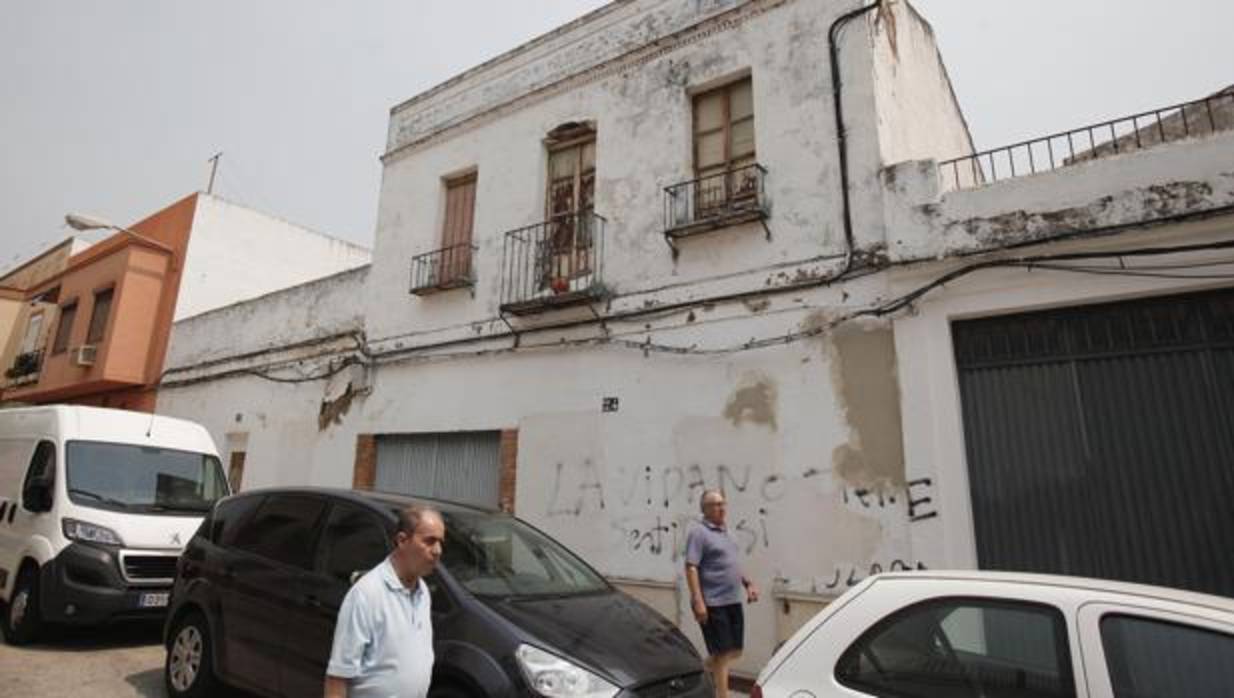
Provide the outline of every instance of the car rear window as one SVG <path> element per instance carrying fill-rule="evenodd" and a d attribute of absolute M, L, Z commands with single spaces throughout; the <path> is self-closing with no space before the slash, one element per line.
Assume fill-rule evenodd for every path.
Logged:
<path fill-rule="evenodd" d="M 1130 615 L 1112 614 L 1103 617 L 1099 625 L 1112 687 L 1115 698 L 1163 697 L 1197 698 L 1229 696 L 1234 689 L 1234 636 L 1203 628 Z"/>
<path fill-rule="evenodd" d="M 317 524 L 327 505 L 323 498 L 304 495 L 272 495 L 267 497 L 253 516 L 239 528 L 234 543 L 234 547 L 274 561 L 307 569 L 312 569 L 314 536 Z"/>
<path fill-rule="evenodd" d="M 932 600 L 905 608 L 879 622 L 845 651 L 834 670 L 838 682 L 862 692 L 911 698 L 1072 698 L 1075 694 L 1065 622 L 1059 610 L 1045 605 L 998 600 L 953 598 Z"/>

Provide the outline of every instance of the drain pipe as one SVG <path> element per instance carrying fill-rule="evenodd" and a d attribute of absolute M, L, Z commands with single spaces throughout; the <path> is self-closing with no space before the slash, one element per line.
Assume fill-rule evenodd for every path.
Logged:
<path fill-rule="evenodd" d="M 846 249 L 844 266 L 835 278 L 842 277 L 853 270 L 856 245 L 851 210 L 848 158 L 848 145 L 843 106 L 840 61 L 840 49 L 838 43 L 840 31 L 851 21 L 882 6 L 885 0 L 876 0 L 871 4 L 851 11 L 841 16 L 832 23 L 829 32 L 830 63 L 840 168 L 843 220 Z"/>

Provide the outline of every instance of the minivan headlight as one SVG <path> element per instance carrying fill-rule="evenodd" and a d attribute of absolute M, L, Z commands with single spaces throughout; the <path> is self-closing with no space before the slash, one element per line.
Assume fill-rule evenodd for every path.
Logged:
<path fill-rule="evenodd" d="M 596 675 L 566 660 L 531 645 L 523 644 L 516 649 L 516 656 L 519 666 L 532 688 L 537 694 L 546 698 L 612 698 L 617 695 L 620 689 Z"/>
<path fill-rule="evenodd" d="M 124 545 L 119 536 L 111 529 L 94 524 L 65 517 L 62 521 L 62 527 L 65 537 L 71 540 L 83 542 L 120 546 Z"/>

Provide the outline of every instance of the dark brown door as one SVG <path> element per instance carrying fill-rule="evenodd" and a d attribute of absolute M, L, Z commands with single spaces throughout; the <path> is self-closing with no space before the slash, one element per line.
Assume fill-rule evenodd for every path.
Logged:
<path fill-rule="evenodd" d="M 312 696 L 320 694 L 331 649 L 338 611 L 353 581 L 383 562 L 389 551 L 390 534 L 377 517 L 362 508 L 342 502 L 335 502 L 320 536 L 312 572 L 298 579 L 298 602 L 301 610 L 288 618 L 289 638 L 282 663 L 282 694 L 288 696 Z"/>
<path fill-rule="evenodd" d="M 299 592 L 299 581 L 312 567 L 315 532 L 327 504 L 322 498 L 305 495 L 271 495 L 237 533 L 229 559 L 223 562 L 222 576 L 231 586 L 221 595 L 222 635 L 220 641 L 225 653 L 224 660 L 235 679 L 264 692 L 278 692 L 285 644 L 288 640 L 289 620 L 303 613 Z"/>

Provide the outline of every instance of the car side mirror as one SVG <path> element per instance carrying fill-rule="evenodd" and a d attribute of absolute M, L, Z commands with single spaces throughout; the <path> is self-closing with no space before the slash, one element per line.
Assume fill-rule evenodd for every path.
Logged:
<path fill-rule="evenodd" d="M 51 483 L 40 480 L 31 481 L 24 489 L 22 494 L 23 508 L 32 513 L 42 513 L 52 510 L 52 496 Z"/>

